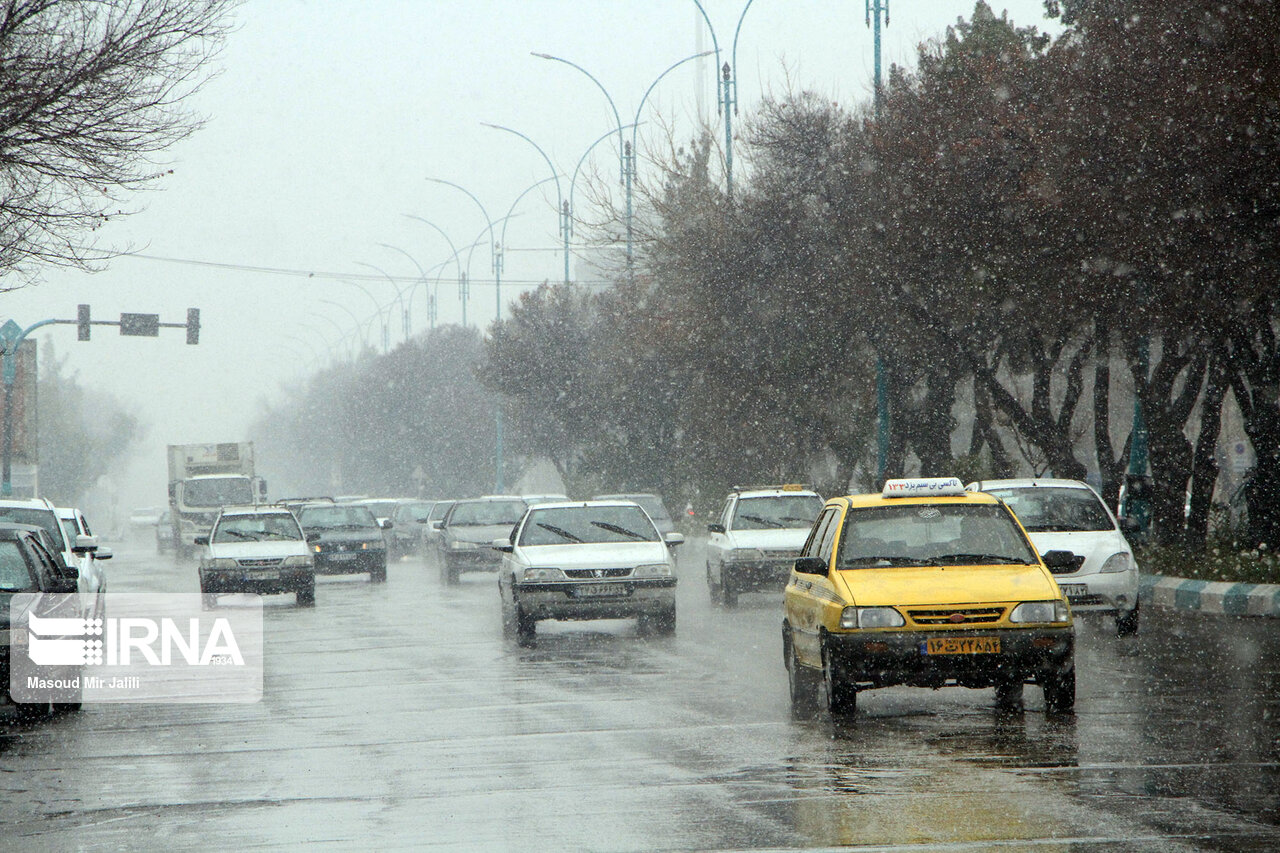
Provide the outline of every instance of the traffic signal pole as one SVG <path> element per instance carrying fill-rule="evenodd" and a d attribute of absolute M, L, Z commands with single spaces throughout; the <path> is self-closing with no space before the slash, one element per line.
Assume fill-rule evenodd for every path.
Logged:
<path fill-rule="evenodd" d="M 91 325 L 110 325 L 120 327 L 120 335 L 158 337 L 160 328 L 185 328 L 187 335 L 187 344 L 198 344 L 200 323 L 198 309 L 188 309 L 187 323 L 161 323 L 158 315 L 121 313 L 119 321 L 91 321 L 89 305 L 78 305 L 77 316 L 75 320 L 45 319 L 24 328 L 12 319 L 7 320 L 0 327 L 0 355 L 5 395 L 3 418 L 2 461 L 0 465 L 0 497 L 12 496 L 13 404 L 13 391 L 16 379 L 19 347 L 36 329 L 51 325 L 76 325 L 78 341 L 89 341 Z"/>

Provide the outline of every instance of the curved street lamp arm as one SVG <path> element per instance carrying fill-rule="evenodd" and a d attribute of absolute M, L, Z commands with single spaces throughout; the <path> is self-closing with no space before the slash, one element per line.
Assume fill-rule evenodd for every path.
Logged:
<path fill-rule="evenodd" d="M 608 91 L 597 78 L 580 65 L 563 58 L 539 52 L 531 52 L 533 56 L 562 63 L 574 68 L 589 78 L 601 91 L 605 96 L 615 117 L 615 121 L 619 142 L 620 172 L 620 181 L 624 179 L 625 171 L 625 162 L 622 158 L 623 140 L 623 126 L 618 109 Z"/>
<path fill-rule="evenodd" d="M 563 196 L 560 186 L 559 174 L 554 164 L 544 150 L 533 140 L 525 134 L 512 128 L 485 122 L 481 122 L 483 126 L 504 131 L 520 137 L 533 146 L 542 157 L 548 166 L 556 183 L 557 193 L 557 210 L 559 211 L 563 201 Z"/>
<path fill-rule="evenodd" d="M 505 231 L 510 219 L 514 217 L 515 213 L 515 209 L 521 200 L 530 192 L 540 186 L 553 180 L 549 177 L 538 181 L 528 187 L 516 197 L 508 211 L 507 215 L 498 221 L 503 222 L 500 243 L 505 253 L 506 242 L 505 237 Z M 610 131 L 606 137 L 614 132 Z"/>
<path fill-rule="evenodd" d="M 649 87 L 641 99 L 637 109 L 635 122 L 632 126 L 632 158 L 636 158 L 636 142 L 638 127 L 645 102 L 649 96 L 663 78 L 680 66 L 693 60 L 712 54 L 715 51 L 704 51 L 686 57 L 671 65 L 658 76 Z"/>
<path fill-rule="evenodd" d="M 476 203 L 489 227 L 489 231 L 492 239 L 493 222 L 482 202 L 469 190 L 463 186 L 454 182 L 437 178 L 427 177 L 426 180 L 452 187 L 463 192 Z"/>
<path fill-rule="evenodd" d="M 733 90 L 732 99 L 726 98 L 727 101 L 731 99 L 735 116 L 738 112 L 736 95 L 737 75 L 737 66 L 736 54 L 738 43 L 738 39 L 743 21 L 747 12 L 755 0 L 747 0 L 737 23 L 732 46 L 731 57 L 732 68 L 734 75 L 732 82 Z M 726 81 L 727 87 L 730 81 Z"/>
<path fill-rule="evenodd" d="M 346 312 L 352 321 L 356 332 L 360 335 L 361 343 L 363 348 L 368 348 L 368 341 L 367 328 L 370 324 L 378 315 L 374 315 L 362 322 L 358 317 L 349 307 L 342 303 L 335 300 L 323 299 L 318 299 L 319 302 L 337 307 Z"/>
<path fill-rule="evenodd" d="M 611 129 L 589 145 L 576 166 L 570 183 L 569 202 L 569 210 L 570 216 L 568 220 L 570 231 L 572 231 L 574 204 L 574 197 L 576 185 L 576 180 L 583 165 L 593 149 L 600 143 L 612 135 L 615 132 Z M 627 129 L 635 125 L 626 125 Z"/>
<path fill-rule="evenodd" d="M 717 89 L 719 89 L 719 74 L 720 56 L 717 37 L 708 15 L 700 0 L 693 0 L 694 3 L 701 15 L 713 40 L 713 52 L 716 57 L 716 65 Z M 720 98 L 717 97 L 717 114 L 720 114 L 721 105 Z"/>

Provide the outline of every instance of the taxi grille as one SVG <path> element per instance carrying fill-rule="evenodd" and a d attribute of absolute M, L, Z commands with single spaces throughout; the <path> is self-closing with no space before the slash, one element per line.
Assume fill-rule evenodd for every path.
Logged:
<path fill-rule="evenodd" d="M 612 578 L 627 577 L 632 573 L 632 568 L 611 568 L 609 569 L 567 569 L 563 571 L 568 579 L 589 579 Z"/>
<path fill-rule="evenodd" d="M 241 559 L 237 561 L 238 565 L 245 568 L 268 568 L 275 567 L 281 564 L 283 558 L 258 558 L 256 559 Z"/>
<path fill-rule="evenodd" d="M 947 625 L 988 624 L 998 622 L 1004 614 L 1004 607 L 987 607 L 985 608 L 956 608 L 917 610 L 909 610 L 908 614 L 913 622 L 920 625 L 942 626 Z"/>

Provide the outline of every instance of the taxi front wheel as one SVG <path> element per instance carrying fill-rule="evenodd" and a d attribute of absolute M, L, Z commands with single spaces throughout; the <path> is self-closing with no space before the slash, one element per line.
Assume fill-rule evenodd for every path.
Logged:
<path fill-rule="evenodd" d="M 835 660 L 829 650 L 824 645 L 823 654 L 823 678 L 826 690 L 828 710 L 833 717 L 853 715 L 856 711 L 857 695 L 856 685 L 848 679 L 843 667 Z"/>
<path fill-rule="evenodd" d="M 792 713 L 794 717 L 804 718 L 811 717 L 818 711 L 818 692 L 821 681 L 819 674 L 799 663 L 795 654 L 794 647 L 788 634 L 784 634 L 785 664 L 787 671 Z"/>
<path fill-rule="evenodd" d="M 1042 678 L 1041 682 L 1047 710 L 1052 713 L 1070 713 L 1075 706 L 1076 686 L 1075 670 L 1072 668 L 1055 672 Z"/>

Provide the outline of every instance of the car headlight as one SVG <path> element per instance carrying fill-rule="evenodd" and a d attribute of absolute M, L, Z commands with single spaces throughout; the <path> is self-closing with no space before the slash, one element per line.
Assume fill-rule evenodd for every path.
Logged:
<path fill-rule="evenodd" d="M 293 555 L 285 558 L 282 563 L 282 567 L 287 568 L 309 568 L 313 566 L 312 558 L 308 555 Z"/>
<path fill-rule="evenodd" d="M 905 626 L 905 619 L 897 610 L 891 607 L 869 607 L 865 608 L 845 607 L 842 612 L 840 622 L 840 627 L 848 629 L 861 628 L 891 628 Z"/>
<path fill-rule="evenodd" d="M 206 568 L 216 570 L 226 570 L 239 568 L 236 560 L 231 558 L 214 558 L 206 562 Z"/>
<path fill-rule="evenodd" d="M 738 548 L 730 551 L 728 555 L 729 562 L 746 562 L 759 561 L 764 559 L 764 554 L 762 550 L 749 548 Z"/>
<path fill-rule="evenodd" d="M 645 578 L 668 577 L 672 574 L 671 565 L 664 563 L 659 564 L 650 564 L 637 566 L 632 573 L 633 578 Z"/>
<path fill-rule="evenodd" d="M 361 543 L 361 550 L 385 550 L 385 543 L 381 541 L 365 541 Z"/>
<path fill-rule="evenodd" d="M 525 582 L 548 582 L 561 581 L 565 580 L 565 575 L 559 568 L 527 568 L 522 571 L 521 579 Z"/>
<path fill-rule="evenodd" d="M 453 540 L 449 542 L 449 548 L 452 550 L 474 550 L 479 547 L 476 543 L 460 540 Z"/>
<path fill-rule="evenodd" d="M 1130 554 L 1126 552 L 1121 552 L 1112 555 L 1105 561 L 1100 570 L 1101 573 L 1117 573 L 1127 571 L 1130 567 L 1131 563 Z"/>
<path fill-rule="evenodd" d="M 1058 600 L 1047 601 L 1025 602 L 1015 607 L 1009 617 L 1010 621 L 1014 623 L 1057 623 L 1070 621 L 1070 616 L 1065 602 Z"/>

